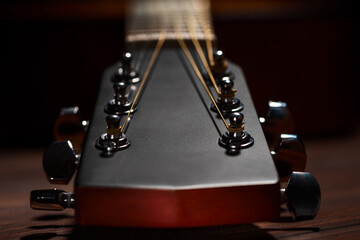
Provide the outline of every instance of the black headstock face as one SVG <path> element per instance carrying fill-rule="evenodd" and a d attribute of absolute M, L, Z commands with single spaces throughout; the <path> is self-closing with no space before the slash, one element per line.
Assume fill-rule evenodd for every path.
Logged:
<path fill-rule="evenodd" d="M 244 107 L 241 112 L 244 117 L 246 131 L 250 133 L 254 140 L 254 144 L 250 147 L 241 150 L 235 155 L 229 154 L 227 150 L 219 144 L 219 140 L 227 130 L 216 112 L 211 110 L 211 102 L 204 89 L 182 52 L 175 48 L 163 48 L 159 55 L 150 77 L 136 106 L 136 111 L 131 115 L 129 124 L 124 133 L 131 144 L 124 150 L 116 151 L 110 155 L 104 155 L 102 151 L 95 147 L 100 136 L 106 132 L 106 114 L 103 109 L 113 97 L 114 91 L 111 79 L 113 75 L 117 70 L 117 66 L 113 66 L 105 71 L 94 113 L 87 135 L 83 150 L 82 157 L 76 181 L 76 189 L 97 189 L 102 188 L 120 191 L 127 189 L 178 191 L 212 189 L 223 189 L 234 188 L 274 189 L 278 188 L 278 176 L 242 73 L 240 68 L 229 62 L 229 68 L 234 78 L 234 87 L 239 91 L 235 94 L 241 101 Z M 259 196 L 270 200 L 262 204 L 262 210 L 273 213 L 272 218 L 276 216 L 279 207 L 274 207 L 273 203 L 279 201 L 279 191 L 259 191 Z M 140 83 L 134 83 L 129 86 L 129 95 L 134 95 Z M 132 54 L 136 57 L 144 54 L 147 60 L 151 54 L 151 49 L 144 53 L 136 51 Z M 76 198 L 86 202 L 90 197 L 81 195 Z M 145 66 L 138 71 L 141 77 L 144 73 Z M 249 197 L 247 203 L 251 205 L 254 200 Z M 259 219 L 264 219 L 264 215 L 259 215 Z M 123 119 L 125 115 L 119 115 Z"/>
<path fill-rule="evenodd" d="M 245 128 L 255 140 L 254 146 L 242 150 L 236 155 L 227 154 L 226 150 L 219 145 L 219 139 L 226 130 L 217 114 L 211 110 L 211 102 L 180 50 L 171 48 L 164 48 L 161 52 L 148 82 L 136 107 L 137 111 L 131 114 L 129 125 L 124 133 L 131 143 L 126 149 L 114 152 L 111 156 L 104 156 L 100 150 L 95 148 L 96 141 L 106 132 L 106 114 L 103 109 L 113 97 L 114 91 L 112 85 L 111 78 L 117 69 L 116 65 L 105 72 L 96 106 L 82 154 L 82 158 L 86 160 L 81 163 L 76 185 L 140 188 L 173 189 L 185 189 L 203 186 L 213 187 L 218 186 L 233 186 L 251 183 L 277 183 L 277 174 L 241 71 L 238 67 L 230 64 L 230 69 L 235 77 L 234 83 L 244 108 L 241 112 L 244 116 Z M 136 89 L 140 83 L 134 83 L 129 88 Z M 123 122 L 126 115 L 119 115 Z M 130 96 L 136 93 L 130 90 Z M 145 70 L 140 68 L 140 75 Z"/>

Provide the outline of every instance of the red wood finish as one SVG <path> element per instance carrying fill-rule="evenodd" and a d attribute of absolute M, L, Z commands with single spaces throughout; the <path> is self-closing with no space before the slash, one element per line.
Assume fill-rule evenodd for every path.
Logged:
<path fill-rule="evenodd" d="M 77 197 L 76 216 L 77 222 L 82 225 L 105 226 L 144 227 L 169 228 L 205 226 L 235 224 L 262 221 L 272 221 L 278 219 L 279 215 L 280 196 L 278 183 L 271 185 L 246 186 L 202 189 L 184 190 L 162 190 L 107 188 L 78 187 L 75 192 Z"/>

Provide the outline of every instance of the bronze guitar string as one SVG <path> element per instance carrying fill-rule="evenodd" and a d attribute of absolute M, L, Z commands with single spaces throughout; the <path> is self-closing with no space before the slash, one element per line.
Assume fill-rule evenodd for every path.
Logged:
<path fill-rule="evenodd" d="M 243 130 L 243 126 L 240 128 L 234 129 L 230 127 L 227 123 L 216 102 L 200 71 L 193 58 L 182 36 L 181 27 L 174 27 L 174 22 L 172 27 L 173 27 L 176 38 L 179 44 L 189 61 L 192 67 L 205 89 L 218 113 L 227 129 L 232 132 L 235 131 L 239 131 Z M 119 130 L 123 132 L 127 123 L 130 119 L 131 111 L 135 105 L 145 83 L 162 46 L 166 39 L 166 32 L 164 29 L 160 34 L 159 38 L 157 42 L 156 46 L 144 75 L 141 83 L 128 113 L 125 120 Z M 190 34 L 190 38 L 200 58 L 202 63 L 208 74 L 215 89 L 217 94 L 220 95 L 221 93 L 219 90 L 211 71 L 210 67 L 207 61 L 204 53 L 197 37 L 194 26 L 193 22 L 184 24 L 188 33 L 191 28 Z M 211 35 L 208 22 L 206 26 L 206 21 L 202 19 L 202 27 L 203 31 L 206 36 L 208 56 L 212 55 Z M 193 27 L 186 26 L 188 24 Z M 183 21 L 182 17 L 179 18 Z M 201 16 L 203 18 L 206 16 Z M 192 4 L 192 1 L 189 2 Z M 176 23 L 179 25 L 179 22 Z"/>
<path fill-rule="evenodd" d="M 144 86 L 152 68 L 159 53 L 166 39 L 166 32 L 164 31 L 163 30 L 160 34 L 160 35 L 155 48 L 148 65 L 143 77 L 141 83 L 135 96 L 132 104 L 122 126 L 120 128 L 121 133 L 125 128 L 126 124 L 128 121 L 133 108 L 142 90 L 143 86 Z"/>
<path fill-rule="evenodd" d="M 217 94 L 218 95 L 222 94 L 221 93 L 217 85 L 212 73 L 209 65 L 207 61 L 204 53 L 202 50 L 202 48 L 196 36 L 196 33 L 194 27 L 191 27 L 190 30 L 190 37 L 192 42 L 203 64 L 214 87 Z M 189 29 L 189 26 L 194 26 L 194 20 L 190 23 L 189 24 L 190 20 L 188 21 L 187 22 L 187 29 Z"/>
<path fill-rule="evenodd" d="M 192 67 L 206 91 L 223 122 L 225 126 L 229 132 L 239 132 L 244 130 L 244 121 L 240 128 L 234 128 L 229 126 L 231 125 L 227 123 L 208 87 L 202 75 L 191 54 L 190 51 L 181 34 L 181 28 L 178 26 L 174 27 L 174 23 L 173 26 L 175 32 L 176 38 L 179 44 L 187 58 Z M 199 42 L 196 35 L 195 31 L 194 22 L 192 22 L 192 30 L 190 33 L 190 38 L 208 74 L 211 79 L 214 86 L 217 91 L 217 93 L 220 92 L 217 87 L 217 85 L 211 71 Z M 189 28 L 186 23 L 184 24 L 189 32 Z M 176 24 L 179 25 L 179 23 Z"/>
<path fill-rule="evenodd" d="M 200 20 L 201 24 L 200 24 L 203 30 L 205 38 L 205 42 L 207 51 L 208 58 L 210 66 L 214 66 L 215 64 L 213 56 L 213 50 L 211 36 L 212 36 L 211 31 L 211 26 L 209 12 L 210 6 L 210 2 L 208 1 L 202 1 L 201 5 L 202 4 L 206 4 L 206 7 L 207 11 L 201 11 L 199 12 Z M 190 1 L 191 4 L 193 9 L 195 8 L 194 5 L 194 1 Z"/>
<path fill-rule="evenodd" d="M 179 29 L 175 29 L 175 32 L 176 38 L 179 44 L 191 65 L 196 74 L 201 82 L 210 98 L 218 112 L 218 113 L 227 129 L 228 127 L 228 125 L 220 110 L 217 105 L 215 100 L 212 95 L 209 89 L 206 84 L 205 80 L 204 80 L 202 75 L 193 58 L 186 44 L 181 35 L 181 31 Z"/>
<path fill-rule="evenodd" d="M 213 56 L 213 52 L 211 36 L 210 26 L 209 26 L 210 24 L 206 22 L 204 23 L 203 21 L 203 25 L 205 28 L 204 27 L 205 40 L 208 56 L 209 61 L 210 65 L 210 66 L 214 66 L 215 64 Z M 202 20 L 204 17 L 206 20 L 206 16 L 202 16 Z"/>
<path fill-rule="evenodd" d="M 234 97 L 234 95 L 237 89 L 233 89 L 231 93 L 226 94 L 222 93 L 221 92 L 218 87 L 215 80 L 210 67 L 211 66 L 211 61 L 209 58 L 209 64 L 207 61 L 203 50 L 200 44 L 196 34 L 195 27 L 195 17 L 190 15 L 188 19 L 192 19 L 186 22 L 187 24 L 187 29 L 191 28 L 190 29 L 190 33 L 191 39 L 196 50 L 200 58 L 213 85 L 218 96 L 227 97 Z M 202 14 L 200 20 L 200 24 L 205 36 L 206 45 L 208 53 L 208 56 L 213 55 L 212 51 L 211 32 L 209 32 L 211 28 L 210 28 L 208 19 L 207 21 L 205 15 L 204 17 L 205 12 L 200 13 Z M 209 51 L 211 48 L 211 54 Z M 194 8 L 193 4 L 192 7 Z M 190 2 L 193 3 L 193 1 Z M 210 66 L 209 65 L 210 62 Z"/>

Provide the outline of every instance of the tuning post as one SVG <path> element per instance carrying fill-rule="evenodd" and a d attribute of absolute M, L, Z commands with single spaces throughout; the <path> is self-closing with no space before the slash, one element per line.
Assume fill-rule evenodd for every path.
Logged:
<path fill-rule="evenodd" d="M 217 76 L 226 72 L 228 65 L 226 59 L 222 50 L 218 50 L 213 53 L 213 61 L 211 62 L 210 63 L 211 70 L 214 75 Z"/>
<path fill-rule="evenodd" d="M 225 117 L 227 117 L 229 113 L 234 112 L 238 112 L 242 110 L 243 110 L 244 106 L 243 105 L 239 99 L 235 97 L 235 93 L 236 91 L 237 90 L 233 89 L 234 83 L 231 77 L 227 76 L 223 76 L 221 80 L 220 85 L 220 89 L 221 93 L 218 95 L 217 102 L 216 104 L 223 115 Z M 217 112 L 217 108 L 216 108 L 213 103 L 211 106 L 211 110 L 215 112 Z"/>
<path fill-rule="evenodd" d="M 66 192 L 62 190 L 56 189 L 49 189 L 45 190 L 35 190 L 31 192 L 30 197 L 30 204 L 31 208 L 38 210 L 51 210 L 60 211 L 65 209 L 66 208 L 74 208 L 75 206 L 75 194 L 72 192 Z"/>
<path fill-rule="evenodd" d="M 107 127 L 106 128 L 106 133 L 102 134 L 98 140 L 97 140 L 95 145 L 97 149 L 101 150 L 106 155 L 110 155 L 115 151 L 122 150 L 130 146 L 130 142 L 122 131 L 122 126 L 121 128 L 120 121 L 121 119 L 119 115 L 108 115 L 106 118 Z"/>
<path fill-rule="evenodd" d="M 318 211 L 320 205 L 321 199 L 321 193 L 319 184 L 316 180 L 310 173 L 306 172 L 293 172 L 291 175 L 286 188 L 280 190 L 281 196 L 281 203 L 286 204 L 292 216 L 295 221 L 302 220 L 308 220 L 313 219 L 316 215 Z"/>
<path fill-rule="evenodd" d="M 140 81 L 139 74 L 133 69 L 131 65 L 132 59 L 132 54 L 129 52 L 124 52 L 126 53 L 122 54 L 120 65 L 119 67 L 116 71 L 111 80 L 114 82 L 117 82 L 124 81 L 128 83 L 136 83 Z"/>
<path fill-rule="evenodd" d="M 210 68 L 213 75 L 216 81 L 216 82 L 220 82 L 222 78 L 226 76 L 231 78 L 232 79 L 234 78 L 233 73 L 227 70 L 228 68 L 228 64 L 224 54 L 222 50 L 218 50 L 213 53 L 213 61 L 210 61 Z"/>
<path fill-rule="evenodd" d="M 237 113 L 230 113 L 229 115 L 229 119 L 230 123 L 228 127 L 228 131 L 225 133 L 220 137 L 218 142 L 220 146 L 225 148 L 226 150 L 227 148 L 227 153 L 231 155 L 234 155 L 239 153 L 241 149 L 247 148 L 253 145 L 254 144 L 254 140 L 250 135 L 250 134 L 245 131 L 244 130 L 244 115 L 241 113 L 235 112 Z"/>
<path fill-rule="evenodd" d="M 127 90 L 128 86 L 126 82 L 122 81 L 123 82 L 116 82 L 113 84 L 114 94 L 114 99 L 113 99 L 107 103 L 104 109 L 105 113 L 118 115 L 121 114 L 127 114 L 131 111 L 132 112 L 136 111 L 136 108 L 131 108 L 132 103 L 128 100 L 129 95 L 127 94 Z"/>

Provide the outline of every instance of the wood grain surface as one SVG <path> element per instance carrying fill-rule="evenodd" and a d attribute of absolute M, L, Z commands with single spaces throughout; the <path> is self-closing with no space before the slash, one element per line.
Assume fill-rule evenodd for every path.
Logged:
<path fill-rule="evenodd" d="M 96 239 L 100 238 L 107 239 L 113 238 L 120 239 L 360 239 L 360 176 L 359 172 L 360 166 L 360 131 L 350 136 L 340 136 L 323 139 L 306 139 L 305 144 L 307 148 L 308 160 L 307 170 L 313 173 L 319 182 L 322 189 L 322 203 L 316 220 L 301 222 L 293 222 L 284 208 L 280 222 L 264 222 L 242 225 L 179 229 L 145 229 L 83 228 L 76 225 L 73 210 L 66 210 L 62 212 L 35 211 L 29 208 L 29 192 L 34 189 L 44 189 L 52 187 L 58 187 L 65 190 L 72 190 L 72 182 L 67 186 L 50 186 L 45 177 L 42 167 L 42 155 L 43 149 L 0 149 L 0 239 Z"/>

